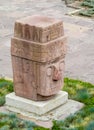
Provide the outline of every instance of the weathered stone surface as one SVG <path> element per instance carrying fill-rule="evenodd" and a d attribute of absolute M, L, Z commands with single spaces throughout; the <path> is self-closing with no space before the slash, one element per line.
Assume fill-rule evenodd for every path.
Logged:
<path fill-rule="evenodd" d="M 15 29 L 14 36 L 20 38 L 27 40 L 38 42 L 44 43 L 55 39 L 63 35 L 64 35 L 63 26 L 63 22 L 60 20 L 56 19 L 43 16 L 39 16 L 35 15 L 36 16 L 28 17 L 24 18 L 16 21 L 15 25 Z"/>
<path fill-rule="evenodd" d="M 9 107 L 7 108 L 11 110 L 12 108 L 12 112 L 14 109 L 14 111 L 18 109 L 20 112 L 20 113 L 23 112 L 27 112 L 33 114 L 42 115 L 48 112 L 53 109 L 54 109 L 59 106 L 66 103 L 68 99 L 68 95 L 67 92 L 62 91 L 61 90 L 58 94 L 53 97 L 53 99 L 45 101 L 34 101 L 23 98 L 15 95 L 15 93 L 8 94 L 6 97 L 6 106 Z"/>
<path fill-rule="evenodd" d="M 38 95 L 44 96 L 44 99 L 48 98 L 46 97 L 48 96 L 56 94 L 62 87 L 63 85 L 64 68 L 65 62 L 64 64 L 64 59 L 58 59 L 50 64 L 51 63 L 45 64 L 43 64 L 41 63 L 28 60 L 26 60 L 26 59 L 13 56 L 12 57 L 13 66 L 14 78 L 14 82 L 16 95 L 19 95 L 23 97 L 35 100 L 40 96 Z"/>
<path fill-rule="evenodd" d="M 13 70 L 14 88 L 16 95 L 33 100 L 46 100 L 52 98 L 55 94 L 59 92 L 63 85 L 64 67 L 64 60 L 66 52 L 66 37 L 64 36 L 63 27 L 63 22 L 60 20 L 42 16 L 33 16 L 31 17 L 27 17 L 23 19 L 16 21 L 15 25 L 14 36 L 11 41 L 11 48 L 12 62 Z"/>
<path fill-rule="evenodd" d="M 6 108 L 10 111 L 16 112 L 17 113 L 22 115 L 19 115 L 19 117 L 25 119 L 34 121 L 36 124 L 44 127 L 48 127 L 51 128 L 52 126 L 52 121 L 55 120 L 60 120 L 64 119 L 70 115 L 71 114 L 73 114 L 79 110 L 84 106 L 84 104 L 77 101 L 71 100 L 67 100 L 67 95 L 68 97 L 67 93 L 63 92 L 59 92 L 57 96 L 55 96 L 52 100 L 44 101 L 37 101 L 37 102 L 30 100 L 22 98 L 17 96 L 13 93 L 7 95 L 6 98 Z"/>
<path fill-rule="evenodd" d="M 47 62 L 52 61 L 57 58 L 61 57 L 61 56 L 65 58 L 66 50 L 66 43 L 67 41 L 65 36 L 61 37 L 55 40 L 51 41 L 48 42 L 44 44 L 40 43 L 36 43 L 31 41 L 24 40 L 16 38 L 12 38 L 11 47 L 11 54 L 15 56 L 22 57 L 20 58 L 25 58 L 31 60 L 39 62 Z"/>

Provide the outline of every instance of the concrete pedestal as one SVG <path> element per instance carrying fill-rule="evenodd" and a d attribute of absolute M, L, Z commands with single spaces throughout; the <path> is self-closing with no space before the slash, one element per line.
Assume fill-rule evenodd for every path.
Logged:
<path fill-rule="evenodd" d="M 59 92 L 59 93 L 55 95 L 52 99 L 44 101 L 34 101 L 27 99 L 17 96 L 16 96 L 14 92 L 10 94 L 9 93 L 6 97 L 6 106 L 9 110 L 14 111 L 20 113 L 28 113 L 26 112 L 38 115 L 42 115 L 56 108 L 61 105 L 65 104 L 68 100 L 68 94 L 66 92 L 62 91 Z"/>
<path fill-rule="evenodd" d="M 64 119 L 70 115 L 71 114 L 73 114 L 79 110 L 84 106 L 84 104 L 73 100 L 68 100 L 68 93 L 64 92 L 65 91 L 60 91 L 53 99 L 45 101 L 34 101 L 30 100 L 20 97 L 16 96 L 15 93 L 8 94 L 6 97 L 6 106 L 7 110 L 18 113 L 21 118 L 29 120 L 27 119 L 29 119 L 33 121 L 38 125 L 45 127 L 49 127 L 48 128 L 52 127 L 52 120 L 57 120 Z"/>

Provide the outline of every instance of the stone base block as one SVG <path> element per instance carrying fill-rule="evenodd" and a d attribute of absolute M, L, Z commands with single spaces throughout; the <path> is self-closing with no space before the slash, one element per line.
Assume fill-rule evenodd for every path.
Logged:
<path fill-rule="evenodd" d="M 12 111 L 15 112 L 26 115 L 36 116 L 35 115 L 37 116 L 42 115 L 49 112 L 50 111 L 64 104 L 68 101 L 68 93 L 63 91 L 60 91 L 58 94 L 53 97 L 54 98 L 46 101 L 34 101 L 27 99 L 17 96 L 16 96 L 14 92 L 10 94 L 9 93 L 6 97 L 6 107 L 7 109 Z"/>
<path fill-rule="evenodd" d="M 16 96 L 15 93 L 8 94 L 6 97 L 6 109 L 3 110 L 9 112 L 10 111 L 18 113 L 19 118 L 20 118 L 33 121 L 34 122 L 38 125 L 41 126 L 48 128 L 51 128 L 53 124 L 52 121 L 53 120 L 60 120 L 64 119 L 70 115 L 71 114 L 73 114 L 79 110 L 84 106 L 84 104 L 77 101 L 72 100 L 68 100 L 68 94 L 65 92 L 60 91 L 54 98 L 55 99 L 53 99 L 46 101 L 40 101 L 42 102 L 38 101 L 33 101 Z"/>

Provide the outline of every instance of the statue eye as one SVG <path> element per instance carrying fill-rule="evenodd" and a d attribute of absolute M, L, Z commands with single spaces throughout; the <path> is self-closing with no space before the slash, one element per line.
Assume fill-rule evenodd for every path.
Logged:
<path fill-rule="evenodd" d="M 52 72 L 52 70 L 50 66 L 48 69 L 47 67 L 47 75 L 50 76 L 51 76 Z"/>
<path fill-rule="evenodd" d="M 62 71 L 64 68 L 64 62 L 61 62 L 59 66 L 59 69 Z"/>

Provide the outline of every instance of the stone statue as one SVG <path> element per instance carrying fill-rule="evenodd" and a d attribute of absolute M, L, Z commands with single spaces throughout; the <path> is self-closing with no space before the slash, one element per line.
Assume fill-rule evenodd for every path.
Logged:
<path fill-rule="evenodd" d="M 13 70 L 14 90 L 16 95 L 19 96 L 29 99 L 37 101 L 40 100 L 46 100 L 51 98 L 60 91 L 60 90 L 63 86 L 64 72 L 64 60 L 66 52 L 66 37 L 64 36 L 63 23 L 61 20 L 56 19 L 43 16 L 39 16 L 35 15 L 36 16 L 27 17 L 16 21 L 15 26 L 14 32 L 14 36 L 11 41 L 11 50 L 12 62 Z"/>

